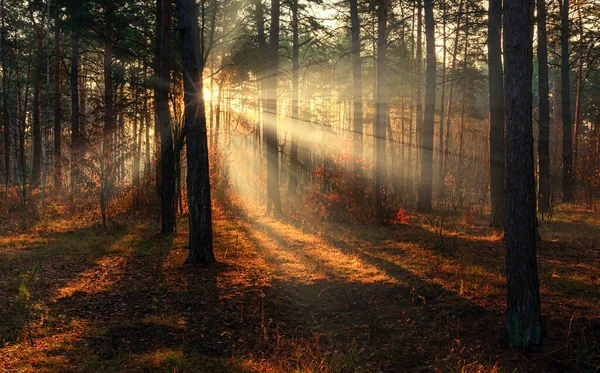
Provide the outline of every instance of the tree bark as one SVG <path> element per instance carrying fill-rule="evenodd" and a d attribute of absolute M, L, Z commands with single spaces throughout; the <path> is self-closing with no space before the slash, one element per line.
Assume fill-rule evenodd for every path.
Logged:
<path fill-rule="evenodd" d="M 489 89 L 489 105 L 490 109 L 489 118 L 490 127 L 489 132 L 490 180 L 491 214 L 491 227 L 504 228 L 506 222 L 505 179 L 504 128 L 505 124 L 504 111 L 504 87 L 501 48 L 502 10 L 502 0 L 489 0 L 488 45 Z"/>
<path fill-rule="evenodd" d="M 572 179 L 573 159 L 572 136 L 572 130 L 570 102 L 570 86 L 569 41 L 569 0 L 560 0 L 561 16 L 561 86 L 562 108 L 563 134 L 562 144 L 563 156 L 563 202 L 567 203 L 573 201 Z"/>
<path fill-rule="evenodd" d="M 277 123 L 278 115 L 277 94 L 279 50 L 279 32 L 280 0 L 271 0 L 271 18 L 269 59 L 266 96 L 267 95 L 266 105 L 267 119 L 265 125 L 267 153 L 267 215 L 272 211 L 276 217 L 282 213 L 279 188 L 279 161 L 278 152 Z"/>
<path fill-rule="evenodd" d="M 538 147 L 539 175 L 538 208 L 542 214 L 548 212 L 550 204 L 550 170 L 549 147 L 550 118 L 549 113 L 550 109 L 549 104 L 549 81 L 547 40 L 546 25 L 546 7 L 545 0 L 537 0 L 537 36 L 538 40 L 537 47 L 538 69 L 539 95 L 539 124 Z"/>
<path fill-rule="evenodd" d="M 7 89 L 7 74 L 3 72 L 2 77 L 2 86 L 3 98 L 2 115 L 4 135 L 4 155 L 5 177 L 5 188 L 7 195 L 10 182 L 10 171 L 11 167 L 10 163 L 11 143 L 11 134 L 12 136 L 8 107 L 8 99 L 9 95 Z M 4 30 L 5 24 L 5 11 L 4 0 L 0 0 L 0 56 L 3 69 L 6 67 L 6 49 L 5 44 L 6 42 Z M 18 179 L 13 182 L 17 183 Z"/>
<path fill-rule="evenodd" d="M 387 38 L 387 28 L 388 0 L 378 0 L 377 13 L 377 22 L 378 26 L 377 35 L 377 59 L 376 82 L 376 108 L 374 128 L 375 187 L 375 219 L 378 224 L 382 224 L 385 222 L 386 188 L 386 173 L 387 169 L 386 150 L 386 122 L 388 113 L 387 77 L 385 72 L 386 62 Z"/>
<path fill-rule="evenodd" d="M 540 303 L 536 256 L 536 232 L 535 189 L 533 158 L 532 97 L 531 91 L 532 77 L 532 54 L 533 4 L 532 0 L 504 0 L 504 29 L 506 116 L 506 188 L 507 220 L 505 237 L 507 248 L 506 267 L 507 283 L 507 304 L 506 317 L 509 344 L 515 347 L 529 348 L 541 343 L 542 329 L 540 315 Z"/>
<path fill-rule="evenodd" d="M 159 122 L 157 127 L 160 129 L 161 157 L 161 233 L 166 234 L 172 233 L 176 230 L 175 207 L 175 171 L 171 122 L 169 103 L 170 77 L 171 39 L 172 0 L 157 0 L 157 20 L 159 23 L 157 26 L 157 49 L 158 75 L 156 81 L 155 101 L 157 108 L 157 118 Z"/>
<path fill-rule="evenodd" d="M 439 149 L 438 172 L 438 188 L 441 196 L 445 195 L 445 178 L 443 172 L 444 146 L 444 127 L 445 111 L 446 89 L 447 63 L 446 64 L 447 56 L 447 48 L 446 43 L 447 39 L 446 32 L 447 5 L 443 3 L 442 28 L 442 67 L 440 109 L 439 120 L 438 145 Z"/>
<path fill-rule="evenodd" d="M 351 23 L 352 51 L 352 64 L 353 86 L 353 144 L 354 166 L 354 173 L 357 175 L 362 175 L 362 166 L 361 162 L 363 153 L 363 122 L 362 99 L 362 71 L 361 54 L 360 31 L 360 23 L 358 11 L 358 0 L 349 0 L 350 7 Z"/>
<path fill-rule="evenodd" d="M 422 0 L 417 0 L 417 37 L 415 73 L 416 85 L 416 137 L 415 141 L 416 147 L 416 162 L 414 178 L 415 184 L 419 178 L 418 170 L 420 169 L 420 163 L 422 151 L 421 144 L 421 140 L 423 129 L 423 99 L 422 88 L 423 84 L 422 77 L 422 63 L 423 59 L 422 52 L 422 17 Z"/>
<path fill-rule="evenodd" d="M 58 10 L 55 13 L 54 52 L 54 162 L 54 184 L 56 188 L 60 189 L 62 180 L 62 167 L 61 144 L 61 121 L 62 109 L 61 104 L 62 68 L 60 52 L 60 24 L 59 18 L 60 14 Z"/>
<path fill-rule="evenodd" d="M 581 132 L 581 126 L 582 122 L 581 111 L 583 91 L 583 64 L 584 60 L 582 50 L 578 54 L 578 62 L 576 88 L 575 119 L 573 145 L 573 169 L 575 172 L 575 179 L 579 178 L 578 177 L 579 139 Z M 584 37 L 583 32 L 583 25 L 581 13 L 581 5 L 578 5 L 577 9 L 578 15 L 578 23 L 580 34 L 580 42 L 582 42 Z"/>
<path fill-rule="evenodd" d="M 421 135 L 421 168 L 420 183 L 418 197 L 418 210 L 423 211 L 431 210 L 432 206 L 433 156 L 434 127 L 436 92 L 436 66 L 435 43 L 435 24 L 433 12 L 433 0 L 424 0 L 427 56 L 426 67 L 425 113 Z"/>
<path fill-rule="evenodd" d="M 186 143 L 187 163 L 188 172 L 187 177 L 189 217 L 189 255 L 185 263 L 196 264 L 206 264 L 215 262 L 213 249 L 210 182 L 205 106 L 203 94 L 203 72 L 205 61 L 199 50 L 200 46 L 198 20 L 198 7 L 195 0 L 177 0 L 181 41 L 182 71 L 184 79 L 185 129 L 187 139 Z"/>
<path fill-rule="evenodd" d="M 290 168 L 289 190 L 291 193 L 295 193 L 297 188 L 298 158 L 298 137 L 301 132 L 300 127 L 301 123 L 299 120 L 299 48 L 298 21 L 298 0 L 292 0 L 291 8 L 292 12 L 292 114 L 291 112 L 292 120 L 291 142 L 290 153 Z"/>
<path fill-rule="evenodd" d="M 114 35 L 112 20 L 114 12 L 112 0 L 105 0 L 104 8 L 105 24 L 105 46 L 103 66 L 104 80 L 104 113 L 103 162 L 105 162 L 105 186 L 103 193 L 103 199 L 108 200 L 111 196 L 114 183 L 113 164 L 113 151 L 114 145 L 113 138 L 115 126 L 114 97 L 114 92 L 112 70 Z"/>
<path fill-rule="evenodd" d="M 42 163 L 42 149 L 41 126 L 40 113 L 41 115 L 41 84 L 43 64 L 43 58 L 42 54 L 43 50 L 43 35 L 40 30 L 38 38 L 37 65 L 35 69 L 34 84 L 33 111 L 33 122 L 32 126 L 33 144 L 33 160 L 30 184 L 33 189 L 39 186 L 41 181 Z"/>

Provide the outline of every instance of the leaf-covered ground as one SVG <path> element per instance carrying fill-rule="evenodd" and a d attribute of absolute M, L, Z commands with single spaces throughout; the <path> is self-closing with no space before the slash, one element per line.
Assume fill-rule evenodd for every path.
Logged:
<path fill-rule="evenodd" d="M 277 221 L 242 209 L 218 209 L 215 214 L 215 248 L 218 264 L 207 267 L 185 266 L 187 231 L 185 219 L 179 220 L 179 232 L 171 237 L 157 235 L 156 217 L 133 213 L 119 217 L 108 232 L 83 219 L 53 220 L 25 230 L 5 228 L 0 239 L 0 371 L 13 372 L 255 372 L 516 372 L 596 372 L 600 367 L 600 227 L 593 213 L 562 211 L 551 222 L 540 225 L 539 267 L 546 338 L 542 349 L 526 352 L 510 349 L 504 342 L 503 313 L 505 293 L 504 245 L 498 234 L 479 222 L 466 222 L 463 217 L 446 218 L 441 236 L 439 217 L 412 216 L 410 224 L 383 227 L 323 223 L 302 215 L 302 209 Z"/>

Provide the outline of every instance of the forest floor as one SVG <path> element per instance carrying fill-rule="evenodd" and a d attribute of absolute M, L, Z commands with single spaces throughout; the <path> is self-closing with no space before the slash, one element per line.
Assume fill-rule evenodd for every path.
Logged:
<path fill-rule="evenodd" d="M 539 266 L 542 308 L 546 337 L 543 348 L 525 353 L 505 345 L 503 310 L 505 304 L 504 245 L 498 233 L 487 227 L 484 219 L 471 221 L 460 216 L 445 218 L 443 234 L 439 235 L 440 217 L 413 216 L 410 223 L 384 227 L 318 222 L 298 210 L 278 220 L 254 214 L 245 209 L 219 206 L 214 217 L 216 264 L 206 267 L 186 266 L 187 219 L 178 220 L 178 232 L 170 237 L 159 236 L 155 217 L 132 213 L 116 218 L 107 233 L 91 219 L 53 219 L 25 229 L 9 228 L 4 215 L 0 249 L 0 372 L 384 372 L 597 372 L 600 368 L 600 220 L 594 213 L 568 210 L 557 211 L 552 221 L 540 225 Z"/>

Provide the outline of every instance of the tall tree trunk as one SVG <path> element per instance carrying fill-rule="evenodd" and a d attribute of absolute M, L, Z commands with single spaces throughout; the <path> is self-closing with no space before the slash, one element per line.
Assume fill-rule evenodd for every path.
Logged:
<path fill-rule="evenodd" d="M 563 202 L 572 202 L 573 198 L 572 181 L 573 158 L 572 137 L 572 128 L 570 106 L 570 85 L 569 42 L 569 0 L 560 0 L 561 16 L 561 86 L 562 108 L 563 134 L 562 144 L 563 156 Z"/>
<path fill-rule="evenodd" d="M 282 214 L 279 187 L 279 163 L 278 150 L 277 127 L 278 112 L 277 94 L 279 50 L 279 28 L 280 6 L 280 0 L 271 0 L 271 17 L 269 61 L 267 83 L 267 100 L 266 111 L 268 115 L 266 124 L 267 166 L 267 215 L 272 211 L 276 216 Z"/>
<path fill-rule="evenodd" d="M 550 121 L 549 110 L 549 83 L 548 60 L 546 25 L 546 7 L 545 0 L 537 0 L 537 36 L 538 40 L 537 47 L 538 71 L 539 93 L 539 124 L 538 147 L 539 173 L 539 180 L 538 203 L 539 209 L 542 214 L 548 212 L 550 204 L 550 185 L 549 187 L 550 177 L 549 142 L 549 125 Z"/>
<path fill-rule="evenodd" d="M 408 146 L 407 163 L 409 166 L 404 168 L 405 172 L 404 178 L 406 182 L 408 192 L 412 197 L 413 187 L 413 180 L 410 170 L 417 164 L 413 162 L 412 149 L 413 151 L 413 129 L 414 89 L 416 84 L 415 71 L 415 42 L 414 38 L 415 26 L 415 10 L 416 6 L 416 2 L 412 8 L 411 21 L 411 33 L 410 31 L 411 39 L 411 77 L 410 82 L 412 83 L 409 88 L 410 92 L 408 136 Z"/>
<path fill-rule="evenodd" d="M 451 123 L 453 112 L 452 113 L 453 105 L 454 91 L 456 83 L 452 83 L 450 86 L 448 97 L 446 129 L 443 165 L 443 177 L 445 178 L 447 172 L 450 152 L 449 151 L 449 146 Z M 458 56 L 458 51 L 461 22 L 463 13 L 463 2 L 461 1 L 457 18 L 455 31 L 455 35 L 453 47 L 451 68 L 451 72 L 455 73 Z"/>
<path fill-rule="evenodd" d="M 4 155 L 5 177 L 5 190 L 8 195 L 10 179 L 10 169 L 11 135 L 12 135 L 9 115 L 8 100 L 9 95 L 7 89 L 7 75 L 3 70 L 2 79 L 2 86 L 3 98 L 2 115 L 4 135 Z M 0 0 L 0 62 L 4 71 L 6 64 L 6 51 L 5 44 L 6 42 L 4 29 L 5 25 L 5 13 L 4 0 Z M 16 179 L 15 183 L 19 181 Z"/>
<path fill-rule="evenodd" d="M 578 56 L 577 83 L 576 90 L 576 98 L 575 119 L 573 145 L 573 169 L 576 173 L 574 178 L 577 179 L 578 167 L 579 139 L 581 132 L 581 124 L 582 120 L 581 115 L 581 110 L 583 91 L 583 61 L 584 63 L 583 51 L 579 51 Z M 581 10 L 581 4 L 577 5 L 578 19 L 578 23 L 580 34 L 580 42 L 583 42 L 584 34 Z"/>
<path fill-rule="evenodd" d="M 255 0 L 255 15 L 257 26 L 257 33 L 259 48 L 259 59 L 261 67 L 259 68 L 257 73 L 259 82 L 259 99 L 262 110 L 260 115 L 262 124 L 262 146 L 264 146 L 264 152 L 266 152 L 266 147 L 267 127 L 268 115 L 266 107 L 266 94 L 267 83 L 266 81 L 268 73 L 265 73 L 268 69 L 267 63 L 268 49 L 265 32 L 264 21 L 264 13 L 261 0 Z M 266 153 L 261 152 L 261 156 Z M 219 114 L 217 110 L 217 119 Z"/>
<path fill-rule="evenodd" d="M 133 142 L 132 146 L 133 150 L 132 175 L 133 197 L 133 207 L 137 210 L 139 203 L 139 174 L 140 160 L 139 145 L 141 141 L 141 130 L 138 135 L 139 97 L 139 88 L 137 80 L 137 76 L 135 76 L 136 82 L 133 87 L 134 91 L 133 106 L 133 115 L 132 134 Z"/>
<path fill-rule="evenodd" d="M 386 173 L 387 169 L 386 150 L 386 122 L 388 114 L 388 100 L 386 68 L 387 28 L 388 0 L 378 0 L 377 13 L 377 22 L 378 26 L 377 35 L 377 45 L 376 108 L 374 128 L 375 187 L 375 219 L 378 224 L 383 224 L 385 220 L 386 190 Z"/>
<path fill-rule="evenodd" d="M 43 58 L 42 54 L 43 48 L 43 35 L 40 30 L 38 37 L 37 65 L 35 69 L 34 84 L 33 115 L 32 133 L 33 135 L 33 160 L 31 178 L 30 184 L 33 189 L 39 186 L 41 181 L 42 163 L 42 148 L 41 125 L 41 121 L 40 117 L 41 113 L 41 84 L 43 64 Z"/>
<path fill-rule="evenodd" d="M 289 190 L 291 193 L 295 193 L 297 187 L 298 161 L 298 137 L 301 132 L 300 127 L 301 123 L 299 120 L 299 53 L 298 16 L 298 0 L 292 0 L 292 85 L 292 126 L 291 136 L 290 159 L 291 171 L 290 169 Z"/>
<path fill-rule="evenodd" d="M 157 48 L 158 76 L 156 80 L 155 101 L 157 114 L 157 118 L 159 122 L 157 127 L 160 128 L 161 156 L 161 232 L 166 234 L 173 233 L 176 227 L 175 214 L 175 171 L 169 102 L 170 78 L 171 38 L 172 0 L 157 0 L 157 19 L 159 23 L 157 29 L 159 33 L 157 36 Z"/>
<path fill-rule="evenodd" d="M 213 250 L 211 204 L 209 168 L 205 106 L 203 95 L 203 82 L 204 56 L 201 56 L 200 47 L 197 4 L 195 0 L 177 0 L 177 4 L 181 34 L 182 71 L 184 79 L 185 128 L 186 136 L 188 205 L 189 209 L 189 244 L 190 250 L 186 263 L 197 264 L 207 264 L 215 261 Z"/>
<path fill-rule="evenodd" d="M 150 142 L 150 122 L 151 124 L 150 116 L 151 114 L 148 107 L 148 103 L 149 99 L 147 91 L 144 91 L 144 97 L 143 110 L 144 114 L 143 115 L 145 135 L 145 148 L 144 171 L 144 175 L 147 181 L 149 182 L 151 171 L 151 154 L 152 152 Z"/>
<path fill-rule="evenodd" d="M 103 162 L 105 162 L 105 171 L 104 180 L 105 186 L 102 199 L 106 201 L 111 197 L 114 181 L 113 168 L 114 164 L 112 163 L 114 146 L 113 138 L 115 126 L 114 97 L 114 92 L 112 71 L 114 32 L 112 22 L 113 12 L 114 12 L 112 0 L 105 0 L 105 7 L 104 11 L 105 21 L 105 46 L 103 66 L 104 80 L 104 123 L 103 152 Z"/>
<path fill-rule="evenodd" d="M 442 67 L 440 108 L 439 121 L 438 144 L 439 151 L 438 170 L 437 174 L 438 180 L 438 188 L 441 196 L 445 195 L 445 178 L 443 174 L 444 144 L 444 128 L 445 110 L 446 90 L 447 62 L 446 64 L 447 56 L 447 48 L 446 44 L 447 38 L 446 31 L 447 5 L 443 4 L 442 26 Z"/>
<path fill-rule="evenodd" d="M 458 161 L 456 185 L 459 195 L 458 204 L 459 208 L 463 207 L 465 192 L 463 191 L 464 181 L 464 165 L 465 161 L 464 156 L 464 135 L 466 124 L 465 120 L 466 102 L 467 86 L 466 88 L 466 82 L 462 89 L 461 110 L 460 115 L 459 138 Z M 465 41 L 463 61 L 463 68 L 462 70 L 463 76 L 466 76 L 468 65 L 469 31 L 469 5 L 468 1 L 466 5 L 465 34 Z"/>
<path fill-rule="evenodd" d="M 540 344 L 542 332 L 540 313 L 540 303 L 536 256 L 536 233 L 535 188 L 533 158 L 532 99 L 532 54 L 533 4 L 532 0 L 504 0 L 504 45 L 506 97 L 506 186 L 507 220 L 505 237 L 507 248 L 506 262 L 507 288 L 507 304 L 506 317 L 509 344 L 515 347 L 528 348 Z"/>
<path fill-rule="evenodd" d="M 353 144 L 354 166 L 354 173 L 358 175 L 362 175 L 362 166 L 361 162 L 363 153 L 363 122 L 362 99 L 362 72 L 361 53 L 360 30 L 360 23 L 358 11 L 358 0 L 349 0 L 351 20 L 352 52 L 353 95 Z"/>
<path fill-rule="evenodd" d="M 423 129 L 423 99 L 422 88 L 423 84 L 422 79 L 422 63 L 423 59 L 422 52 L 422 0 L 417 0 L 417 37 L 415 74 L 416 82 L 416 142 L 415 140 L 416 148 L 416 164 L 414 178 L 415 182 L 419 180 L 418 171 L 420 168 L 420 162 L 422 151 L 421 144 L 421 140 Z"/>
<path fill-rule="evenodd" d="M 61 122 L 62 108 L 61 106 L 62 68 L 60 52 L 60 24 L 59 18 L 60 14 L 58 10 L 55 13 L 54 52 L 54 162 L 54 183 L 55 187 L 60 189 L 62 180 L 62 167 L 61 144 Z"/>
<path fill-rule="evenodd" d="M 489 89 L 489 104 L 490 108 L 489 119 L 490 127 L 489 131 L 490 177 L 491 219 L 490 226 L 498 228 L 504 228 L 506 219 L 505 182 L 504 128 L 505 124 L 504 111 L 504 87 L 501 50 L 502 6 L 502 0 L 489 0 L 488 45 Z"/>
<path fill-rule="evenodd" d="M 421 135 L 421 168 L 420 183 L 418 197 L 418 209 L 421 211 L 429 211 L 432 207 L 433 145 L 434 139 L 434 124 L 435 112 L 436 90 L 436 66 L 435 43 L 435 24 L 433 12 L 433 0 L 424 0 L 425 16 L 426 40 L 427 55 L 425 109 L 425 113 Z"/>

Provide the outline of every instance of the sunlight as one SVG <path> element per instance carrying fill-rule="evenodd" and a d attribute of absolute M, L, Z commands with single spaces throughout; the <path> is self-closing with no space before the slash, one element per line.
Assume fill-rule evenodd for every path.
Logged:
<path fill-rule="evenodd" d="M 64 286 L 58 289 L 55 296 L 58 299 L 68 298 L 80 293 L 86 294 L 88 296 L 95 294 L 104 292 L 111 289 L 120 281 L 124 274 L 127 263 L 127 259 L 119 255 L 101 257 L 92 268 L 80 273 L 72 280 Z"/>

